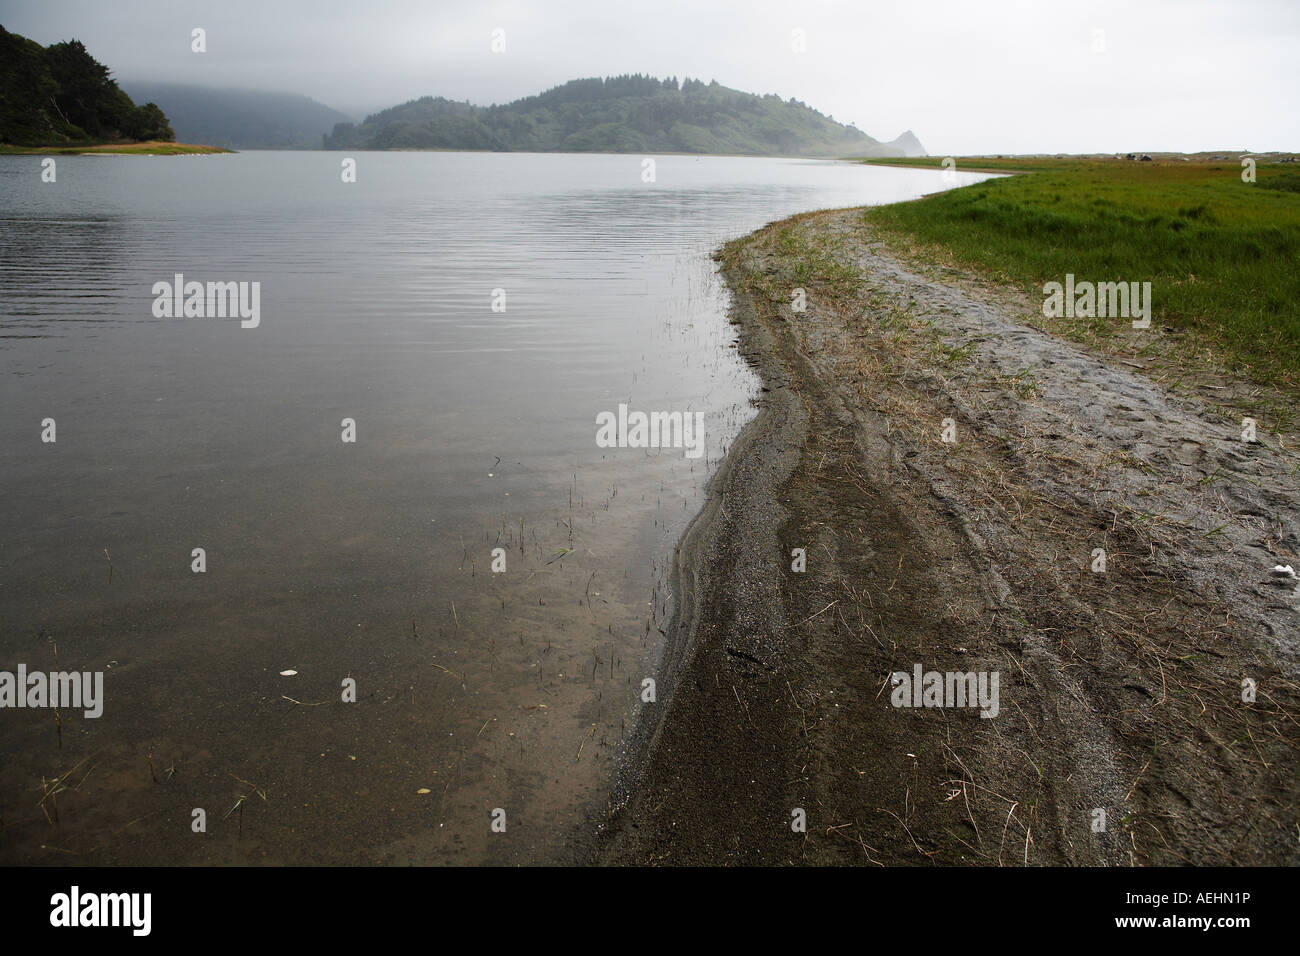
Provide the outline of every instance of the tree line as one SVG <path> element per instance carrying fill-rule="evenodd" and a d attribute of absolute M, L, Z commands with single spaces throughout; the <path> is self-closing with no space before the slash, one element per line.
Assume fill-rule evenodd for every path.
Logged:
<path fill-rule="evenodd" d="M 109 68 L 95 60 L 80 41 L 70 40 L 45 46 L 0 27 L 0 142 L 16 146 L 77 145 L 95 142 L 174 140 L 174 134 L 165 113 L 153 102 L 138 107 L 112 78 Z"/>
<path fill-rule="evenodd" d="M 325 148 L 433 148 L 467 150 L 594 151 L 657 151 L 767 155 L 842 155 L 877 142 L 853 127 L 841 124 L 798 101 L 747 93 L 697 79 L 626 74 L 618 76 L 578 79 L 508 104 L 483 107 L 438 97 L 423 97 L 371 115 L 362 124 L 341 123 L 322 139 Z"/>

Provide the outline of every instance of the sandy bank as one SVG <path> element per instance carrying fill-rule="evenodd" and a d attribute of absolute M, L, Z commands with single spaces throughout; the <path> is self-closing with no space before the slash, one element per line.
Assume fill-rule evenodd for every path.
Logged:
<path fill-rule="evenodd" d="M 775 223 L 727 249 L 724 264 L 743 350 L 765 381 L 764 404 L 716 476 L 709 504 L 683 541 L 678 566 L 682 610 L 671 638 L 657 722 L 646 724 L 598 858 L 602 862 L 686 864 L 1280 864 L 1297 862 L 1300 623 L 1296 582 L 1271 575 L 1273 564 L 1300 565 L 1297 458 L 1271 443 L 1243 443 L 1240 424 L 1169 394 L 1138 374 L 1033 327 L 1035 304 L 955 278 L 935 282 L 886 254 L 852 210 Z M 1000 675 L 1000 708 L 992 719 L 969 707 L 894 707 L 889 674 L 922 669 Z M 806 312 L 789 308 L 795 287 L 807 290 Z M 790 570 L 795 548 L 806 551 L 807 571 Z M 799 810 L 807 819 L 806 833 L 791 828 Z"/>

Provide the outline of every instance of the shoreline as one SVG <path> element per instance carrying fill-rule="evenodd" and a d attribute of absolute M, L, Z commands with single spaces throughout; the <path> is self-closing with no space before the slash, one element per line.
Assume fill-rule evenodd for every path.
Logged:
<path fill-rule="evenodd" d="M 643 707 L 619 754 L 609 803 L 613 817 L 625 811 L 644 782 L 647 758 L 656 746 L 669 715 L 668 702 L 673 699 L 681 674 L 689 669 L 691 656 L 698 644 L 700 624 L 699 604 L 707 591 L 701 583 L 706 577 L 710 556 L 715 554 L 721 540 L 721 510 L 741 493 L 748 500 L 754 496 L 753 486 L 742 482 L 744 467 L 756 460 L 767 462 L 776 456 L 762 443 L 784 424 L 783 420 L 793 410 L 784 402 L 761 401 L 755 416 L 741 429 L 706 486 L 706 502 L 685 529 L 675 549 L 669 583 L 672 602 L 667 637 L 655 671 L 657 704 L 654 711 Z M 760 353 L 749 353 L 743 339 L 737 343 L 742 355 L 752 368 Z M 597 847 L 609 838 L 609 828 L 603 826 L 597 837 Z M 760 372 L 761 394 L 767 391 L 766 379 Z M 734 290 L 730 321 L 735 323 Z M 761 336 L 763 331 L 755 326 L 748 333 Z"/>
<path fill-rule="evenodd" d="M 87 145 L 18 146 L 0 143 L 0 155 L 139 155 L 154 156 L 232 154 L 237 151 L 221 147 L 160 141 L 134 143 L 107 143 Z"/>
<path fill-rule="evenodd" d="M 1097 355 L 1025 324 L 1031 312 L 969 282 L 926 280 L 883 250 L 854 209 L 796 215 L 729 244 L 721 254 L 741 351 L 763 381 L 762 404 L 711 481 L 708 502 L 681 540 L 674 571 L 675 611 L 658 712 L 621 759 L 611 822 L 598 836 L 593 862 L 621 864 L 1055 864 L 1084 865 L 1295 863 L 1295 722 L 1300 600 L 1269 586 L 1270 549 L 1295 550 L 1294 519 L 1269 532 L 1267 515 L 1300 501 L 1291 454 L 1263 448 L 1251 459 L 1215 434 L 1230 424 Z M 1001 718 L 889 706 L 888 675 L 917 663 L 943 670 L 1002 671 Z M 818 266 L 806 314 L 792 314 L 786 290 L 799 259 Z M 1270 686 L 1256 707 L 1235 700 L 1243 672 Z M 1110 575 L 1087 574 L 1089 546 L 1101 541 L 1112 551 Z M 1203 475 L 1227 470 L 1247 479 L 1239 487 L 1204 491 Z M 941 417 L 955 418 L 964 439 L 954 447 L 934 441 Z M 1094 412 L 1099 401 L 1132 421 L 1123 428 Z M 1028 356 L 1039 377 L 1029 383 L 1009 371 Z M 808 572 L 790 572 L 790 550 L 806 547 Z M 1109 830 L 1093 830 L 1094 810 L 1108 810 Z M 793 832 L 790 814 L 804 810 L 808 832 Z"/>

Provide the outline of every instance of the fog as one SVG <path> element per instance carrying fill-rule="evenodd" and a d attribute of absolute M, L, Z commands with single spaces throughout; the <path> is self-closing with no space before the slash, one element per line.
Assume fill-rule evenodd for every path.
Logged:
<path fill-rule="evenodd" d="M 885 141 L 910 128 L 933 154 L 1297 148 L 1299 119 L 1288 99 L 1300 29 L 1300 5 L 1290 0 L 1209 0 L 1205 2 L 873 2 L 700 2 L 612 3 L 608 0 L 563 0 L 556 2 L 265 0 L 159 0 L 0 2 L 0 25 L 46 44 L 76 37 L 121 80 L 142 79 L 299 92 L 356 116 L 419 96 L 439 95 L 480 104 L 509 101 L 578 77 L 627 73 L 700 77 L 742 90 L 793 97 Z M 206 53 L 191 52 L 193 29 L 206 31 Z M 503 31 L 504 51 L 491 51 L 493 30 Z"/>

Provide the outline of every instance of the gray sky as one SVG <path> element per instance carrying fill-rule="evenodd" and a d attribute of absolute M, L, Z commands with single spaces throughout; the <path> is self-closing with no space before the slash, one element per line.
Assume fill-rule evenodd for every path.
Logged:
<path fill-rule="evenodd" d="M 298 92 L 359 116 L 424 94 L 484 104 L 512 100 L 578 77 L 624 73 L 693 76 L 751 92 L 793 97 L 885 141 L 910 127 L 932 154 L 1300 148 L 1300 112 L 1293 101 L 1300 48 L 1300 0 L 799 0 L 643 0 L 513 0 L 0 0 L 0 25 L 44 43 L 78 38 L 121 79 L 148 79 Z M 189 52 L 193 27 L 207 30 L 207 53 Z M 506 52 L 490 52 L 492 29 L 505 30 Z M 804 30 L 806 53 L 791 50 L 794 29 Z"/>

